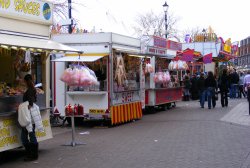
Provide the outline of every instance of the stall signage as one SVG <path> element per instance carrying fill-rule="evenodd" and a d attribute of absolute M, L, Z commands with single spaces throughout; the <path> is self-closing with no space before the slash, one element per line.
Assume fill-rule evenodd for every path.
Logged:
<path fill-rule="evenodd" d="M 126 91 L 128 92 L 124 92 L 114 93 L 114 95 L 113 104 L 115 105 L 120 104 L 124 104 L 132 102 L 139 101 L 141 100 L 139 92 L 141 91 Z"/>
<path fill-rule="evenodd" d="M 22 145 L 21 142 L 20 134 L 20 130 L 17 125 L 16 120 L 12 117 L 7 117 L 0 119 L 0 152 L 3 151 L 16 148 Z M 41 112 L 42 116 L 42 121 L 45 131 L 43 132 L 36 131 L 36 136 L 38 139 L 38 141 L 46 140 L 47 139 L 52 138 L 52 134 L 50 125 L 49 116 L 49 112 Z"/>
<path fill-rule="evenodd" d="M 166 57 L 167 51 L 166 49 L 152 47 L 148 47 L 148 51 L 147 52 L 151 54 L 159 55 L 163 55 L 164 56 L 165 55 Z"/>
<path fill-rule="evenodd" d="M 37 22 L 42 24 L 46 24 L 48 25 L 52 24 L 52 15 L 53 11 L 52 4 L 38 0 L 0 0 L 0 16 L 5 17 L 14 18 L 12 19 L 23 20 L 33 22 Z"/>
<path fill-rule="evenodd" d="M 172 89 L 160 90 L 156 90 L 156 104 L 161 104 L 173 102 L 177 101 L 182 99 L 182 89 L 180 88 L 170 88 Z"/>
<path fill-rule="evenodd" d="M 177 51 L 181 51 L 182 49 L 182 44 L 174 41 L 168 40 L 167 43 L 167 49 L 169 49 Z"/>
<path fill-rule="evenodd" d="M 154 47 L 166 48 L 167 44 L 167 43 L 166 39 L 159 37 L 154 36 L 153 39 L 154 43 Z"/>
<path fill-rule="evenodd" d="M 105 114 L 105 110 L 103 109 L 89 109 L 89 113 L 94 114 Z"/>

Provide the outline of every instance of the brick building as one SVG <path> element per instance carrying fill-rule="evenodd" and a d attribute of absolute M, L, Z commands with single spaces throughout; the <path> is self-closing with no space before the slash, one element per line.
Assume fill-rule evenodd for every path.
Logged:
<path fill-rule="evenodd" d="M 237 63 L 238 61 L 238 66 L 250 68 L 250 36 L 248 37 L 247 38 L 240 41 L 239 53 L 239 57 Z"/>

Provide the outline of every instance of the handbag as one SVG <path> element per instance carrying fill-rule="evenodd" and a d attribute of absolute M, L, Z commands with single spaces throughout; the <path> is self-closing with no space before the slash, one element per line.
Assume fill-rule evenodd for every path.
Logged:
<path fill-rule="evenodd" d="M 218 100 L 218 92 L 216 91 L 214 95 L 215 100 Z"/>

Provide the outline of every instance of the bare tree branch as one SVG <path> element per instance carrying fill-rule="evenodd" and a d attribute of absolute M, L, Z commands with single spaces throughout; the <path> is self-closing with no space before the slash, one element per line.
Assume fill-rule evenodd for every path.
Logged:
<path fill-rule="evenodd" d="M 193 28 L 188 28 L 184 30 L 181 32 L 181 37 L 179 38 L 183 41 L 185 41 L 185 37 L 186 35 L 190 35 L 191 38 L 194 39 L 194 36 L 202 32 L 202 29 L 199 27 L 195 27 Z"/>
<path fill-rule="evenodd" d="M 136 35 L 140 38 L 143 36 L 153 35 L 157 36 L 164 37 L 165 33 L 166 33 L 165 28 L 165 18 L 163 14 L 157 14 L 152 11 L 148 12 L 147 13 L 138 15 L 135 20 L 136 24 L 133 28 L 135 32 Z M 179 18 L 175 17 L 174 14 L 168 14 L 167 24 L 168 26 L 167 34 L 169 35 L 173 35 L 177 33 L 176 25 L 179 20 Z"/>

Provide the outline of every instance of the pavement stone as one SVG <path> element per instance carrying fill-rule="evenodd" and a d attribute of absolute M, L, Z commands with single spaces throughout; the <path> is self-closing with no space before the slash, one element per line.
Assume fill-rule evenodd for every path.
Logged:
<path fill-rule="evenodd" d="M 239 103 L 228 113 L 222 118 L 221 119 L 222 121 L 238 124 L 243 125 L 250 126 L 250 118 L 248 108 L 249 105 L 247 100 L 244 101 Z"/>
<path fill-rule="evenodd" d="M 245 121 L 248 116 L 241 114 L 245 107 L 246 99 L 229 100 L 229 108 L 222 108 L 218 102 L 216 108 L 210 110 L 206 108 L 201 110 L 197 101 L 183 102 L 178 102 L 176 108 L 153 114 L 144 115 L 143 119 L 116 127 L 105 129 L 100 129 L 84 127 L 77 127 L 77 140 L 86 142 L 87 145 L 72 147 L 60 146 L 63 144 L 70 141 L 71 133 L 69 128 L 53 128 L 55 138 L 40 143 L 40 156 L 37 162 L 26 163 L 22 161 L 23 149 L 12 150 L 4 153 L 9 159 L 0 163 L 1 168 L 51 168 L 76 168 L 80 167 L 93 168 L 155 168 L 245 168 L 250 167 L 250 140 L 250 132 L 249 125 L 241 124 L 231 121 L 239 118 Z M 78 133 L 89 131 L 90 135 L 81 135 Z"/>

